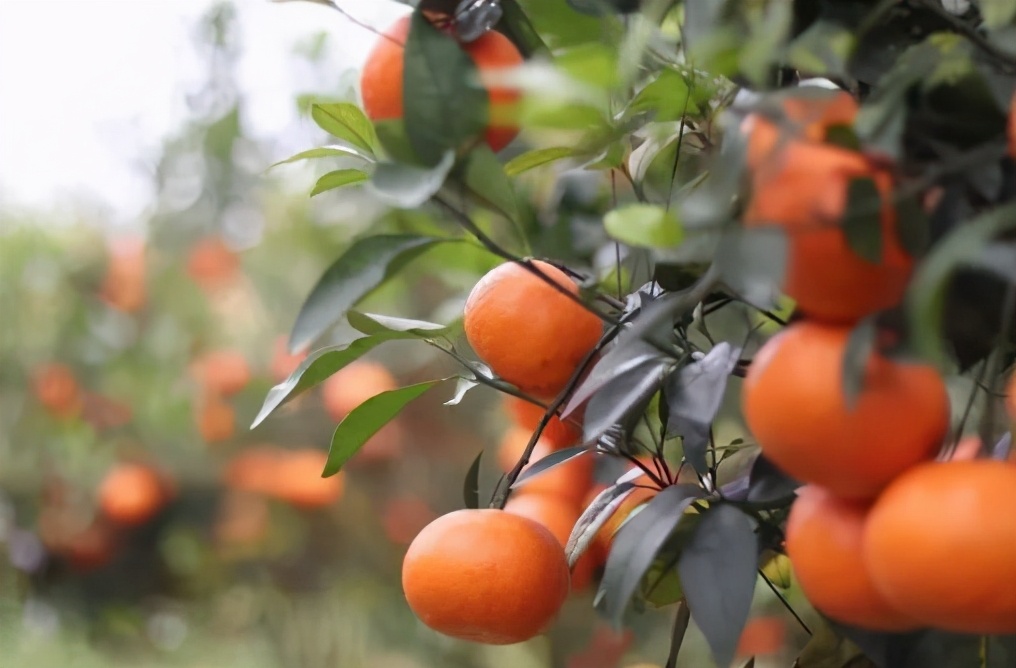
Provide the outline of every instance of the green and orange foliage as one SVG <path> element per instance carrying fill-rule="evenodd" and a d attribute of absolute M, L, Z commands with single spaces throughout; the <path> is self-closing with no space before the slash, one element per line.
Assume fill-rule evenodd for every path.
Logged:
<path fill-rule="evenodd" d="M 370 360 L 357 360 L 344 367 L 327 379 L 321 386 L 321 398 L 327 412 L 334 421 L 338 422 L 365 401 L 381 393 L 399 388 L 398 381 L 384 365 Z M 393 421 L 385 425 L 365 443 L 350 462 L 352 466 L 364 464 L 379 464 L 397 459 L 403 448 L 404 432 L 399 422 Z"/>
<path fill-rule="evenodd" d="M 880 594 L 893 606 L 928 626 L 961 633 L 990 634 L 1016 634 L 1016 464 L 983 459 L 971 461 L 925 463 L 906 472 L 885 489 L 871 510 L 864 533 L 863 562 Z"/>
<path fill-rule="evenodd" d="M 570 459 L 566 462 L 541 473 L 526 481 L 519 487 L 519 491 L 552 495 L 559 497 L 577 508 L 587 494 L 593 482 L 594 457 L 587 453 Z M 507 430 L 499 443 L 497 455 L 499 466 L 506 472 L 513 469 L 521 457 L 533 433 L 523 427 L 513 426 Z M 557 448 L 541 438 L 531 454 L 529 466 L 547 456 Z"/>
<path fill-rule="evenodd" d="M 386 537 L 395 545 L 409 545 L 416 536 L 428 525 L 439 517 L 421 496 L 410 494 L 404 494 L 389 499 L 385 501 L 382 512 L 382 526 Z"/>
<path fill-rule="evenodd" d="M 491 509 L 465 509 L 444 515 L 427 526 L 410 545 L 403 562 L 402 586 L 410 608 L 423 623 L 442 634 L 465 640 L 498 645 L 513 644 L 533 638 L 549 629 L 569 593 L 570 574 L 562 546 L 551 532 L 536 522 L 512 513 Z"/>
<path fill-rule="evenodd" d="M 70 418 L 75 417 L 81 413 L 83 405 L 83 393 L 76 376 L 69 366 L 62 363 L 52 362 L 39 365 L 32 372 L 31 376 L 33 393 L 44 409 L 52 415 L 59 418 Z"/>
<path fill-rule="evenodd" d="M 660 491 L 656 488 L 645 486 L 634 487 L 631 493 L 621 503 L 608 518 L 598 531 L 594 539 L 593 546 L 605 560 L 610 551 L 615 535 L 634 510 L 647 503 Z M 640 485 L 649 483 L 648 479 L 642 477 L 636 482 Z M 590 494 L 585 505 L 589 504 L 595 498 L 595 494 Z"/>
<path fill-rule="evenodd" d="M 232 459 L 224 471 L 224 483 L 234 490 L 254 493 L 281 500 L 291 505 L 306 509 L 320 508 L 332 505 L 342 497 L 345 485 L 344 474 L 340 473 L 326 478 L 321 475 L 328 457 L 326 452 L 312 448 L 284 449 L 268 445 L 249 448 Z"/>
<path fill-rule="evenodd" d="M 521 489 L 510 496 L 504 510 L 532 520 L 547 528 L 561 544 L 562 548 L 566 546 L 573 528 L 581 513 L 580 509 L 573 504 L 557 495 L 544 492 L 536 493 Z M 588 551 L 578 559 L 572 569 L 571 584 L 571 592 L 576 593 L 585 590 L 591 582 L 598 564 L 594 553 Z"/>
<path fill-rule="evenodd" d="M 165 505 L 172 494 L 169 484 L 163 476 L 149 465 L 140 463 L 125 462 L 114 465 L 106 474 L 97 489 L 97 504 L 103 515 L 110 520 L 118 524 L 130 526 L 143 524 L 156 515 Z"/>
<path fill-rule="evenodd" d="M 251 380 L 252 375 L 249 363 L 243 354 L 236 350 L 222 349 L 208 352 L 196 358 L 190 367 L 190 374 L 201 387 L 203 391 L 226 397 L 236 394 L 243 390 Z"/>
<path fill-rule="evenodd" d="M 511 395 L 505 395 L 504 403 L 506 411 L 513 421 L 520 427 L 534 431 L 544 416 L 545 410 L 537 405 Z M 576 444 L 582 437 L 581 427 L 571 421 L 564 422 L 555 414 L 550 419 L 541 434 L 541 438 L 557 447 L 565 447 Z"/>
<path fill-rule="evenodd" d="M 125 237 L 113 240 L 109 245 L 109 256 L 107 268 L 100 290 L 100 297 L 113 308 L 129 313 L 137 312 L 146 304 L 148 294 L 146 280 L 146 271 L 147 267 L 145 242 L 141 238 Z"/>
<path fill-rule="evenodd" d="M 519 132 L 515 121 L 515 108 L 520 98 L 520 92 L 514 88 L 493 84 L 490 77 L 523 64 L 523 57 L 509 39 L 496 31 L 488 31 L 473 42 L 459 44 L 473 61 L 488 94 L 489 114 L 484 138 L 492 150 L 499 151 L 510 143 Z M 368 56 L 360 77 L 360 91 L 366 115 L 372 120 L 377 121 L 402 119 L 404 111 L 403 88 L 405 45 L 412 19 L 407 16 L 399 19 L 381 35 Z"/>
<path fill-rule="evenodd" d="M 816 486 L 807 486 L 800 489 L 791 509 L 786 528 L 786 550 L 792 562 L 795 575 L 809 601 L 819 610 L 838 621 L 867 629 L 889 631 L 911 630 L 921 626 L 914 617 L 894 607 L 879 593 L 862 558 L 865 527 L 870 505 L 866 502 L 841 499 Z M 904 561 L 910 558 L 911 546 L 904 550 L 902 544 L 897 559 Z"/>
<path fill-rule="evenodd" d="M 269 370 L 271 378 L 274 382 L 279 383 L 287 379 L 298 367 L 303 362 L 307 355 L 306 351 L 295 354 L 289 352 L 287 336 L 280 336 L 275 339 L 273 346 L 273 351 Z"/>
<path fill-rule="evenodd" d="M 583 359 L 594 349 L 602 334 L 601 322 L 596 315 L 553 287 L 519 263 L 507 262 L 496 267 L 480 279 L 467 298 L 464 310 L 464 326 L 466 337 L 479 358 L 503 379 L 536 396 L 554 396 L 562 390 Z M 572 295 L 578 295 L 578 287 L 564 272 L 545 262 L 535 261 L 530 265 Z"/>
<path fill-rule="evenodd" d="M 211 291 L 228 285 L 237 277 L 240 267 L 240 260 L 238 255 L 228 247 L 222 238 L 218 236 L 210 236 L 199 241 L 190 249 L 187 259 L 186 269 L 188 276 L 204 290 Z"/>
<path fill-rule="evenodd" d="M 893 179 L 889 172 L 875 166 L 863 155 L 835 146 L 793 141 L 767 158 L 752 172 L 752 193 L 742 218 L 747 228 L 779 227 L 787 234 L 788 258 L 782 288 L 806 315 L 817 319 L 838 322 L 852 322 L 874 312 L 895 306 L 901 299 L 908 282 L 913 261 L 902 245 L 897 226 L 898 216 L 892 203 Z M 877 212 L 881 228 L 881 255 L 877 263 L 861 256 L 850 244 L 842 222 L 847 214 L 850 183 L 857 179 L 869 179 L 874 183 L 881 200 Z"/>
<path fill-rule="evenodd" d="M 216 393 L 204 391 L 200 393 L 195 406 L 195 416 L 196 426 L 201 437 L 206 443 L 211 444 L 219 443 L 230 440 L 236 434 L 236 412 L 233 406 L 220 395 Z"/>
<path fill-rule="evenodd" d="M 803 482 L 819 484 L 840 495 L 857 498 L 874 496 L 902 471 L 937 454 L 950 424 L 949 400 L 944 383 L 936 370 L 926 365 L 893 361 L 874 352 L 865 361 L 857 397 L 847 397 L 844 380 L 847 348 L 851 329 L 803 320 L 788 327 L 767 342 L 756 355 L 743 385 L 742 400 L 745 421 L 764 454 L 787 474 Z"/>
<path fill-rule="evenodd" d="M 259 544 L 267 535 L 270 524 L 270 513 L 267 501 L 263 496 L 250 492 L 239 490 L 227 490 L 218 507 L 213 529 L 213 534 L 217 543 L 225 547 L 241 547 Z"/>
<path fill-rule="evenodd" d="M 792 143 L 801 142 L 824 144 L 836 130 L 845 126 L 852 126 L 859 108 L 856 99 L 846 91 L 833 91 L 817 88 L 799 88 L 778 98 L 779 111 L 771 117 L 759 112 L 749 114 L 741 124 L 741 130 L 748 136 L 747 165 L 754 170 Z"/>

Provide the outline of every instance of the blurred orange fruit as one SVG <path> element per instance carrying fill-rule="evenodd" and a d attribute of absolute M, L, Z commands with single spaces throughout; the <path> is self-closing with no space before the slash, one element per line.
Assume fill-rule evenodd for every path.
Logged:
<path fill-rule="evenodd" d="M 204 390 L 223 396 L 230 396 L 243 390 L 251 379 L 251 372 L 249 364 L 243 354 L 235 350 L 224 349 L 207 352 L 196 359 L 191 366 L 192 375 Z"/>
<path fill-rule="evenodd" d="M 389 370 L 380 363 L 367 360 L 356 360 L 341 369 L 322 383 L 322 399 L 329 414 L 336 422 L 340 421 L 350 412 L 368 399 L 380 393 L 398 388 L 398 382 Z"/>
<path fill-rule="evenodd" d="M 214 393 L 203 392 L 199 400 L 196 416 L 198 430 L 200 435 L 205 442 L 210 444 L 226 441 L 232 438 L 236 429 L 235 424 L 236 420 L 235 409 L 219 395 Z"/>
<path fill-rule="evenodd" d="M 322 476 L 327 459 L 327 453 L 313 448 L 283 449 L 271 446 L 263 446 L 249 449 L 237 456 L 226 466 L 225 483 L 233 489 L 257 493 L 276 498 L 298 507 L 310 509 L 332 505 L 342 497 L 344 490 L 344 474 L 340 473 L 326 478 Z"/>
<path fill-rule="evenodd" d="M 539 406 L 514 396 L 506 395 L 504 402 L 508 414 L 516 424 L 532 432 L 534 431 L 544 416 L 545 410 Z M 577 444 L 581 439 L 582 434 L 580 426 L 569 422 L 564 422 L 555 414 L 550 419 L 540 436 L 556 447 L 565 447 Z"/>
<path fill-rule="evenodd" d="M 215 289 L 227 284 L 237 275 L 240 265 L 239 256 L 227 246 L 221 237 L 213 236 L 201 240 L 192 247 L 188 255 L 187 264 L 187 273 L 198 285 L 205 289 Z"/>
<path fill-rule="evenodd" d="M 863 561 L 879 594 L 893 606 L 926 625 L 952 632 L 978 634 L 1016 634 L 1016 465 L 1010 462 L 981 459 L 972 461 L 931 462 L 915 466 L 893 481 L 875 502 L 865 526 Z"/>
<path fill-rule="evenodd" d="M 384 506 L 382 518 L 382 524 L 386 537 L 393 543 L 397 545 L 409 545 L 419 532 L 438 517 L 423 499 L 414 495 L 403 495 L 387 500 Z"/>
<path fill-rule="evenodd" d="M 145 243 L 141 238 L 119 238 L 109 245 L 109 261 L 100 291 L 101 298 L 113 308 L 130 313 L 140 310 L 147 301 L 146 270 L 146 254 Z"/>
<path fill-rule="evenodd" d="M 247 545 L 259 543 L 267 535 L 269 527 L 269 508 L 264 498 L 256 494 L 231 489 L 224 496 L 219 507 L 214 527 L 214 536 L 218 542 L 227 545 Z"/>
<path fill-rule="evenodd" d="M 614 536 L 634 510 L 651 500 L 660 491 L 654 488 L 642 487 L 636 487 L 620 504 L 601 527 L 594 539 L 594 543 L 605 561 L 610 552 Z M 638 484 L 648 483 L 648 479 L 640 478 Z"/>
<path fill-rule="evenodd" d="M 273 356 L 270 365 L 270 371 L 273 382 L 280 383 L 288 378 L 298 367 L 303 362 L 307 355 L 306 351 L 296 354 L 291 354 L 288 349 L 288 340 L 286 336 L 280 336 L 275 339 L 273 350 Z"/>
<path fill-rule="evenodd" d="M 838 126 L 852 126 L 859 108 L 857 102 L 852 95 L 845 91 L 821 91 L 810 89 L 796 91 L 795 94 L 785 95 L 779 101 L 781 119 L 770 118 L 760 113 L 748 114 L 740 128 L 748 137 L 747 165 L 753 169 L 791 142 L 800 141 L 815 143 L 825 143 L 830 130 Z"/>
<path fill-rule="evenodd" d="M 594 460 L 591 454 L 585 453 L 539 474 L 519 487 L 517 491 L 531 493 L 543 493 L 558 496 L 577 508 L 592 487 Z M 522 427 L 512 426 L 504 435 L 498 446 L 498 462 L 504 472 L 510 471 L 520 459 L 532 435 L 530 431 Z M 541 439 L 534 449 L 527 467 L 549 455 L 554 449 L 545 441 Z"/>
<path fill-rule="evenodd" d="M 124 462 L 116 465 L 108 471 L 98 487 L 98 504 L 104 515 L 115 522 L 125 525 L 138 525 L 147 522 L 163 507 L 168 499 L 168 489 L 160 475 L 148 465 Z"/>
<path fill-rule="evenodd" d="M 36 367 L 32 374 L 32 386 L 34 394 L 41 405 L 49 412 L 56 417 L 65 418 L 75 417 L 81 412 L 83 399 L 82 391 L 74 373 L 67 365 L 60 363 L 47 363 Z"/>
<path fill-rule="evenodd" d="M 912 616 L 898 609 L 883 597 L 872 581 L 872 576 L 862 559 L 862 544 L 869 507 L 866 503 L 841 499 L 816 486 L 807 486 L 800 489 L 791 509 L 786 528 L 786 549 L 801 587 L 811 603 L 819 610 L 839 621 L 871 630 L 902 631 L 916 628 L 920 625 Z M 896 557 L 906 562 L 913 547 L 900 554 Z"/>
<path fill-rule="evenodd" d="M 467 339 L 478 357 L 500 377 L 530 394 L 543 397 L 558 395 L 583 359 L 594 349 L 602 334 L 602 326 L 599 318 L 574 300 L 566 296 L 518 263 L 508 262 L 498 266 L 482 277 L 469 294 L 464 308 L 464 328 Z M 578 295 L 578 286 L 564 272 L 545 262 L 537 261 L 531 263 L 554 283 L 573 295 Z"/>
<path fill-rule="evenodd" d="M 763 616 L 750 618 L 742 631 L 736 651 L 736 656 L 769 656 L 778 654 L 783 650 L 787 634 L 786 620 L 778 616 Z"/>
<path fill-rule="evenodd" d="M 533 520 L 545 527 L 557 538 L 562 547 L 566 547 L 572 531 L 581 513 L 572 503 L 555 495 L 539 493 L 526 493 L 523 489 L 511 494 L 504 510 Z M 572 569 L 571 584 L 571 592 L 576 593 L 585 590 L 592 580 L 597 565 L 594 555 L 587 552 L 580 557 Z"/>
<path fill-rule="evenodd" d="M 913 465 L 936 456 L 950 423 L 949 398 L 943 381 L 934 367 L 918 364 L 898 363 L 874 353 L 866 362 L 861 389 L 852 404 L 844 393 L 844 361 L 851 329 L 802 320 L 781 331 L 758 351 L 749 369 L 742 391 L 744 418 L 765 456 L 788 474 L 803 482 L 820 484 L 839 495 L 858 498 L 874 496 L 894 478 Z"/>
<path fill-rule="evenodd" d="M 402 584 L 409 606 L 420 620 L 432 629 L 454 638 L 495 645 L 519 643 L 541 634 L 550 627 L 569 592 L 570 574 L 562 547 L 551 532 L 536 522 L 512 513 L 491 509 L 466 509 L 443 515 L 425 527 L 409 546 L 403 562 Z"/>

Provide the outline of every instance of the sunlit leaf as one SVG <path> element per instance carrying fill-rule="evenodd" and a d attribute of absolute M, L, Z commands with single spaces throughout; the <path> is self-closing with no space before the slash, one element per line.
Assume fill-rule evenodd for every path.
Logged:
<path fill-rule="evenodd" d="M 330 157 L 345 158 L 355 158 L 369 162 L 374 162 L 374 157 L 357 148 L 338 145 L 331 145 L 303 151 L 286 159 L 282 160 L 271 165 L 269 169 L 282 165 L 300 161 Z"/>
<path fill-rule="evenodd" d="M 336 137 L 340 138 L 361 149 L 371 156 L 376 155 L 376 150 L 379 145 L 373 126 L 370 121 L 356 105 L 349 103 L 329 103 L 325 104 L 314 104 L 311 108 L 311 117 L 322 129 Z"/>
<path fill-rule="evenodd" d="M 683 237 L 683 229 L 675 214 L 657 205 L 637 203 L 623 206 L 608 212 L 604 217 L 604 227 L 611 237 L 628 245 L 655 248 L 667 248 L 679 245 Z"/>
<path fill-rule="evenodd" d="M 535 149 L 519 155 L 507 162 L 504 169 L 508 176 L 515 176 L 537 167 L 570 157 L 575 156 L 575 149 L 567 147 L 552 147 L 541 149 Z"/>
<path fill-rule="evenodd" d="M 369 175 L 361 170 L 353 169 L 342 169 L 327 173 L 318 179 L 310 194 L 312 197 L 327 191 L 350 185 L 354 185 L 368 180 Z"/>

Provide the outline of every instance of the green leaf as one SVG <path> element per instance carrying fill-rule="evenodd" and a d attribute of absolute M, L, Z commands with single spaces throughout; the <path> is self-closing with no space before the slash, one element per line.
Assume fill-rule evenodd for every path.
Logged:
<path fill-rule="evenodd" d="M 345 366 L 354 361 L 381 343 L 398 338 L 405 338 L 398 334 L 389 332 L 357 339 L 347 345 L 323 348 L 309 355 L 290 375 L 287 379 L 272 388 L 268 393 L 259 412 L 249 428 L 254 429 L 260 424 L 276 409 L 293 398 L 319 384 Z"/>
<path fill-rule="evenodd" d="M 467 472 L 464 482 L 463 489 L 463 495 L 465 507 L 469 509 L 475 509 L 479 508 L 479 475 L 480 467 L 483 451 L 481 450 L 473 461 Z"/>
<path fill-rule="evenodd" d="M 454 163 L 454 153 L 448 151 L 440 162 L 433 167 L 421 167 L 404 163 L 382 162 L 377 165 L 369 184 L 370 190 L 382 201 L 395 207 L 411 209 L 421 206 L 439 191 Z"/>
<path fill-rule="evenodd" d="M 441 243 L 446 243 L 455 240 L 413 235 L 379 235 L 362 238 L 356 241 L 324 273 L 301 308 L 290 336 L 290 351 L 296 351 L 302 349 L 323 334 L 341 318 L 351 307 L 399 270 L 405 264 L 429 248 Z"/>
<path fill-rule="evenodd" d="M 508 161 L 504 168 L 508 176 L 515 176 L 532 169 L 562 159 L 574 156 L 574 149 L 567 147 L 552 147 L 543 149 L 537 149 L 523 153 Z"/>
<path fill-rule="evenodd" d="M 844 213 L 842 224 L 848 246 L 858 255 L 870 263 L 881 263 L 883 253 L 881 216 L 882 210 L 882 199 L 877 187 L 872 179 L 865 177 L 853 179 L 849 182 L 846 209 Z"/>
<path fill-rule="evenodd" d="M 672 248 L 679 245 L 683 237 L 683 229 L 676 216 L 660 206 L 640 203 L 627 205 L 609 212 L 604 216 L 604 225 L 608 234 L 615 239 L 632 246 L 655 248 Z"/>
<path fill-rule="evenodd" d="M 288 158 L 272 164 L 269 169 L 282 165 L 305 160 L 322 158 L 326 157 L 355 158 L 370 162 L 374 162 L 374 156 L 363 152 L 357 148 L 350 147 L 339 145 L 331 145 L 312 149 L 301 152 Z"/>
<path fill-rule="evenodd" d="M 314 104 L 311 108 L 311 116 L 317 125 L 327 132 L 363 150 L 371 156 L 375 156 L 378 145 L 377 136 L 370 121 L 356 105 L 349 103 L 330 103 L 326 104 Z"/>
<path fill-rule="evenodd" d="M 419 164 L 420 160 L 415 154 L 406 134 L 405 125 L 402 119 L 376 120 L 374 127 L 385 154 L 394 161 L 410 164 Z"/>
<path fill-rule="evenodd" d="M 329 172 L 319 178 L 311 192 L 310 196 L 313 197 L 324 192 L 346 186 L 364 182 L 368 180 L 369 175 L 361 170 L 353 169 L 342 169 Z"/>
<path fill-rule="evenodd" d="M 370 335 L 392 332 L 404 333 L 410 336 L 424 338 L 430 338 L 446 331 L 449 327 L 441 324 L 418 320 L 351 311 L 347 312 L 347 319 L 352 327 L 363 334 Z"/>
<path fill-rule="evenodd" d="M 409 102 L 404 107 L 404 122 L 409 142 L 417 156 L 427 165 L 434 165 L 440 162 L 447 151 L 457 149 L 465 142 L 481 135 L 485 128 L 488 116 L 489 101 L 487 91 L 479 86 L 476 65 L 455 39 L 434 27 L 421 11 L 417 10 L 413 14 L 405 47 L 403 82 L 404 99 Z"/>
<path fill-rule="evenodd" d="M 446 378 L 421 383 L 383 392 L 368 399 L 350 412 L 339 424 L 333 434 L 323 476 L 327 477 L 338 473 L 343 465 L 375 434 L 386 424 L 399 414 L 406 405 L 435 386 L 450 379 Z"/>
<path fill-rule="evenodd" d="M 654 121 L 659 122 L 680 120 L 685 114 L 697 115 L 701 111 L 692 96 L 692 90 L 685 78 L 681 73 L 672 69 L 664 69 L 658 76 L 639 91 L 631 101 L 625 111 L 626 115 L 641 113 L 651 113 Z"/>
<path fill-rule="evenodd" d="M 1016 18 L 1016 0 L 979 0 L 978 5 L 984 20 L 985 26 L 989 28 L 999 28 L 1011 24 Z"/>
<path fill-rule="evenodd" d="M 460 177 L 472 195 L 485 206 L 512 221 L 516 221 L 518 217 L 518 206 L 514 189 L 505 170 L 492 150 L 485 144 L 476 147 L 466 155 L 460 170 Z"/>

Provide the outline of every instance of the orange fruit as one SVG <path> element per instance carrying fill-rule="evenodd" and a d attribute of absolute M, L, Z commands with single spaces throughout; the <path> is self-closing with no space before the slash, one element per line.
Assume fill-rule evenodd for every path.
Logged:
<path fill-rule="evenodd" d="M 191 366 L 191 373 L 204 389 L 222 396 L 229 396 L 240 392 L 251 381 L 251 372 L 249 364 L 243 354 L 234 350 L 217 350 L 206 353 L 198 358 Z"/>
<path fill-rule="evenodd" d="M 581 513 L 579 509 L 566 500 L 554 495 L 537 493 L 527 493 L 521 490 L 510 495 L 504 510 L 533 520 L 545 527 L 556 537 L 563 549 L 567 544 L 572 531 Z M 583 591 L 590 584 L 597 564 L 593 555 L 587 551 L 576 563 L 572 570 L 571 583 L 571 592 Z"/>
<path fill-rule="evenodd" d="M 326 478 L 321 476 L 327 460 L 327 453 L 316 449 L 307 448 L 303 449 L 282 451 L 281 456 L 276 463 L 273 477 L 267 488 L 268 494 L 296 506 L 307 509 L 324 507 L 333 504 L 341 498 L 344 490 L 344 476 L 341 472 Z"/>
<path fill-rule="evenodd" d="M 66 543 L 61 546 L 60 551 L 74 570 L 80 573 L 90 572 L 106 565 L 111 561 L 115 553 L 115 539 L 113 533 L 109 527 L 101 522 L 97 521 L 92 523 L 79 532 L 68 537 Z"/>
<path fill-rule="evenodd" d="M 588 453 L 576 457 L 536 476 L 518 488 L 519 492 L 548 494 L 560 497 L 577 508 L 586 495 L 592 484 L 594 464 L 594 458 Z M 504 435 L 498 447 L 498 463 L 505 472 L 512 470 L 520 458 L 532 435 L 530 431 L 521 427 L 512 426 Z M 532 452 L 528 466 L 550 454 L 554 449 L 549 443 L 541 439 Z"/>
<path fill-rule="evenodd" d="M 235 425 L 236 417 L 234 408 L 217 394 L 205 392 L 199 400 L 196 415 L 197 428 L 202 439 L 207 443 L 217 443 L 229 440 L 235 433 Z"/>
<path fill-rule="evenodd" d="M 138 311 L 143 307 L 147 299 L 147 290 L 145 278 L 146 268 L 146 251 L 144 241 L 138 238 L 121 238 L 110 244 L 109 263 L 101 286 L 100 295 L 111 307 L 129 313 Z"/>
<path fill-rule="evenodd" d="M 163 507 L 167 499 L 167 490 L 160 476 L 149 466 L 137 463 L 121 463 L 113 467 L 102 480 L 98 489 L 98 504 L 105 516 L 116 522 L 126 525 L 139 525 L 149 520 Z"/>
<path fill-rule="evenodd" d="M 1016 464 L 983 459 L 973 461 L 931 462 L 914 467 L 895 480 L 874 503 L 865 528 L 863 558 L 876 588 L 889 603 L 927 625 L 949 631 L 978 634 L 1016 634 Z"/>
<path fill-rule="evenodd" d="M 187 260 L 186 272 L 201 287 L 207 289 L 214 289 L 229 283 L 237 274 L 240 264 L 239 257 L 225 243 L 221 237 L 213 236 L 201 240 L 191 248 Z"/>
<path fill-rule="evenodd" d="M 410 608 L 425 625 L 441 633 L 459 639 L 495 645 L 519 643 L 541 634 L 551 625 L 568 594 L 570 575 L 563 548 L 551 532 L 536 522 L 512 513 L 491 509 L 465 509 L 443 515 L 423 529 L 408 548 L 403 564 L 402 585 Z"/>
<path fill-rule="evenodd" d="M 742 219 L 747 228 L 780 227 L 787 234 L 788 258 L 782 289 L 805 314 L 817 319 L 838 322 L 853 322 L 869 314 L 895 306 L 901 299 L 908 281 L 913 261 L 901 245 L 897 230 L 897 216 L 890 200 L 893 183 L 889 173 L 874 168 L 863 155 L 832 146 L 792 141 L 753 171 L 752 193 Z M 851 180 L 862 177 L 872 178 L 883 200 L 880 216 L 882 256 L 880 262 L 869 262 L 851 248 L 842 225 Z"/>
<path fill-rule="evenodd" d="M 280 336 L 275 339 L 273 350 L 273 354 L 270 365 L 270 373 L 274 382 L 280 383 L 288 378 L 298 367 L 303 362 L 307 355 L 306 351 L 296 354 L 289 353 L 288 346 L 288 341 L 286 336 Z"/>
<path fill-rule="evenodd" d="M 786 528 L 786 550 L 802 590 L 816 609 L 841 622 L 873 630 L 902 631 L 916 628 L 920 625 L 914 618 L 894 608 L 881 596 L 861 558 L 868 507 L 866 503 L 841 499 L 818 487 L 807 486 L 800 489 L 791 509 Z M 898 555 L 904 559 L 909 558 L 909 551 Z"/>
<path fill-rule="evenodd" d="M 223 478 L 226 486 L 239 491 L 267 494 L 273 485 L 278 462 L 284 457 L 282 449 L 265 445 L 251 447 L 234 456 L 226 465 Z"/>
<path fill-rule="evenodd" d="M 505 402 L 505 407 L 509 415 L 516 424 L 533 433 L 545 414 L 545 410 L 539 406 L 511 395 L 506 395 Z M 581 440 L 582 432 L 579 426 L 570 422 L 564 422 L 556 414 L 550 419 L 540 436 L 557 447 L 565 447 L 577 444 Z"/>
<path fill-rule="evenodd" d="M 829 130 L 838 126 L 852 126 L 858 111 L 858 104 L 854 97 L 845 91 L 828 91 L 813 89 L 806 90 L 798 89 L 794 94 L 782 96 L 779 102 L 781 113 L 779 118 L 770 118 L 760 113 L 749 114 L 740 127 L 748 137 L 747 165 L 751 168 L 756 168 L 766 159 L 793 141 L 802 141 L 821 143 L 826 141 Z"/>
<path fill-rule="evenodd" d="M 597 345 L 602 333 L 602 326 L 598 317 L 514 261 L 497 266 L 480 279 L 467 298 L 464 311 L 464 326 L 466 337 L 476 354 L 499 376 L 528 393 L 538 396 L 554 396 L 562 390 L 582 360 Z M 536 261 L 534 265 L 547 277 L 573 295 L 578 295 L 578 287 L 565 273 L 548 263 Z"/>
<path fill-rule="evenodd" d="M 324 381 L 322 385 L 322 400 L 327 411 L 333 420 L 340 421 L 350 412 L 368 399 L 383 392 L 398 388 L 398 382 L 389 370 L 379 363 L 367 360 L 357 360 L 344 367 Z"/>
<path fill-rule="evenodd" d="M 491 75 L 521 65 L 524 57 L 507 37 L 495 31 L 489 31 L 474 41 L 460 45 L 474 62 L 489 97 L 489 116 L 484 138 L 492 150 L 499 151 L 512 141 L 519 131 L 513 119 L 514 109 L 520 97 L 519 90 L 502 86 L 495 86 L 490 83 Z M 410 30 L 410 17 L 406 16 L 399 19 L 380 36 L 367 58 L 361 74 L 360 87 L 364 111 L 371 120 L 394 120 L 403 118 L 404 46 Z"/>
<path fill-rule="evenodd" d="M 736 656 L 763 656 L 779 654 L 783 649 L 787 634 L 787 627 L 786 620 L 779 616 L 762 616 L 749 619 L 742 631 L 736 651 Z"/>
<path fill-rule="evenodd" d="M 850 329 L 803 320 L 788 327 L 767 342 L 756 355 L 745 378 L 742 393 L 743 412 L 748 426 L 765 455 L 788 474 L 803 482 L 820 484 L 838 495 L 857 498 L 874 496 L 903 470 L 935 456 L 949 427 L 950 411 L 945 385 L 935 368 L 925 365 L 895 362 L 874 353 L 864 368 L 862 386 L 852 406 L 848 402 L 843 389 L 843 365 Z"/>
<path fill-rule="evenodd" d="M 62 418 L 69 418 L 77 415 L 81 412 L 83 401 L 82 391 L 74 373 L 68 366 L 60 363 L 50 363 L 41 365 L 34 370 L 32 376 L 32 385 L 34 394 L 41 405 L 54 416 Z"/>

